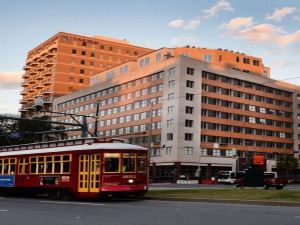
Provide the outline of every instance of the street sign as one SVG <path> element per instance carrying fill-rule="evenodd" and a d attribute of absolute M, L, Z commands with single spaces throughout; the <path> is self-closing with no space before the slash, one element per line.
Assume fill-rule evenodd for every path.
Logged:
<path fill-rule="evenodd" d="M 253 158 L 253 164 L 256 165 L 264 165 L 264 156 L 262 155 L 254 155 Z"/>

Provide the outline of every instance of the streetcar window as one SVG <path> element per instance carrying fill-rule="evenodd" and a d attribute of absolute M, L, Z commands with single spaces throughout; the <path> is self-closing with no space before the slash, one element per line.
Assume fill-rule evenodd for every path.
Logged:
<path fill-rule="evenodd" d="M 31 159 L 30 157 L 30 172 L 31 174 L 35 174 L 37 171 L 36 172 L 37 166 L 37 158 L 36 157 L 32 157 Z"/>
<path fill-rule="evenodd" d="M 0 174 L 14 174 L 16 169 L 16 159 L 14 158 L 8 158 L 10 159 L 5 159 L 0 161 Z"/>
<path fill-rule="evenodd" d="M 4 164 L 4 174 L 8 174 L 9 170 L 9 165 L 8 164 Z"/>
<path fill-rule="evenodd" d="M 120 154 L 105 153 L 104 155 L 105 167 L 104 172 L 112 172 L 110 173 L 116 172 L 120 172 Z"/>
<path fill-rule="evenodd" d="M 146 155 L 144 154 L 138 154 L 137 163 L 137 171 L 140 172 L 145 172 L 146 170 Z"/>
<path fill-rule="evenodd" d="M 123 154 L 122 163 L 122 172 L 126 173 L 127 172 L 135 172 L 136 160 L 136 154 L 128 153 L 130 154 Z"/>
<path fill-rule="evenodd" d="M 20 159 L 19 160 L 19 174 L 28 174 L 29 170 L 29 164 L 28 166 L 29 160 L 28 158 L 22 158 Z"/>
<path fill-rule="evenodd" d="M 70 162 L 63 162 L 63 173 L 69 173 L 70 171 Z"/>
<path fill-rule="evenodd" d="M 45 157 L 38 157 L 38 173 L 42 173 L 43 175 L 45 168 Z"/>

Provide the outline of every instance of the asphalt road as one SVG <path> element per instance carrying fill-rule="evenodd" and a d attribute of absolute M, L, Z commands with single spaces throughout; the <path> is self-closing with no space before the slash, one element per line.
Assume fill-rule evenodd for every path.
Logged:
<path fill-rule="evenodd" d="M 300 224 L 300 207 L 257 206 L 230 204 L 200 203 L 174 202 L 148 200 L 103 202 L 61 201 L 53 201 L 45 199 L 5 198 L 0 198 L 0 224 L 3 225 L 271 225 L 293 225 Z"/>

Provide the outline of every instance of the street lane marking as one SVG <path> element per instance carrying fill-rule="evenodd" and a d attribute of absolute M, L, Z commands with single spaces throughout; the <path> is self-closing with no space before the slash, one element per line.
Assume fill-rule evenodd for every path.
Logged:
<path fill-rule="evenodd" d="M 9 210 L 4 209 L 0 209 L 0 212 L 7 212 Z"/>
<path fill-rule="evenodd" d="M 43 203 L 58 204 L 62 204 L 77 205 L 83 205 L 98 206 L 104 206 L 104 204 L 98 203 L 92 203 L 76 202 L 70 202 L 54 201 L 40 201 L 38 202 Z"/>
<path fill-rule="evenodd" d="M 294 216 L 294 218 L 299 219 L 300 219 L 300 216 Z"/>

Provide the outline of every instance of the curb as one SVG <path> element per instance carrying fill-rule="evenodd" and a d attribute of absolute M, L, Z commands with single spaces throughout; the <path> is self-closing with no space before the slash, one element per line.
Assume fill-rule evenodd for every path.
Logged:
<path fill-rule="evenodd" d="M 239 204 L 256 205 L 275 206 L 283 206 L 296 207 L 300 207 L 300 202 L 296 202 L 278 201 L 268 201 L 250 200 L 246 200 L 226 199 L 216 199 L 196 198 L 189 198 L 171 197 L 146 197 L 143 199 L 148 200 L 154 200 L 169 201 L 173 201 L 192 202 L 196 202 L 215 203 L 234 204 Z"/>

